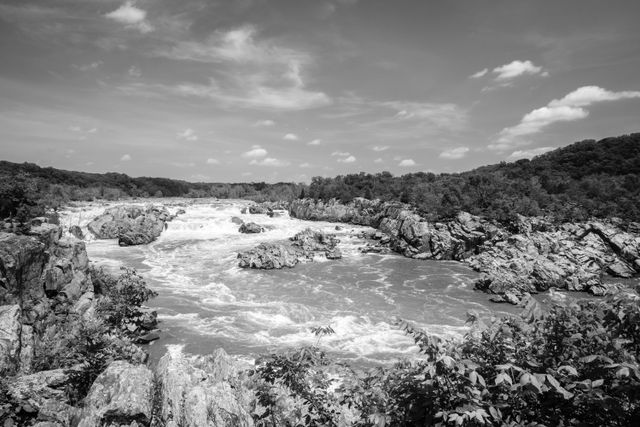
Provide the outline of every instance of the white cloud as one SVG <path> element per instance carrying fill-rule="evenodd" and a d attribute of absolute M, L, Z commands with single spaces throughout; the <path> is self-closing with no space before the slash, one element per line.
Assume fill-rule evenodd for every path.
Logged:
<path fill-rule="evenodd" d="M 94 70 L 100 67 L 103 63 L 102 61 L 96 61 L 91 63 L 83 65 L 79 65 L 73 64 L 72 67 L 78 70 L 83 72 L 87 71 Z"/>
<path fill-rule="evenodd" d="M 206 42 L 192 41 L 177 42 L 171 49 L 157 50 L 151 54 L 178 60 L 183 60 L 217 64 L 218 76 L 222 83 L 212 78 L 209 85 L 183 83 L 166 89 L 185 96 L 196 96 L 208 98 L 233 106 L 271 110 L 302 110 L 327 105 L 333 101 L 323 92 L 307 89 L 306 76 L 307 69 L 313 64 L 313 58 L 308 53 L 283 46 L 271 40 L 258 38 L 258 31 L 254 26 L 245 25 L 228 31 L 216 31 Z"/>
<path fill-rule="evenodd" d="M 343 163 L 352 163 L 356 161 L 356 158 L 352 155 L 350 155 L 347 157 L 337 159 L 338 162 Z"/>
<path fill-rule="evenodd" d="M 275 121 L 268 119 L 264 119 L 266 120 L 258 120 L 255 124 L 255 126 L 260 127 L 270 127 L 275 125 Z"/>
<path fill-rule="evenodd" d="M 415 166 L 416 164 L 416 162 L 412 159 L 403 159 L 399 164 L 398 166 L 403 167 L 408 167 Z"/>
<path fill-rule="evenodd" d="M 193 129 L 189 128 L 177 133 L 177 138 L 180 139 L 188 141 L 195 141 L 199 139 L 199 138 Z"/>
<path fill-rule="evenodd" d="M 321 144 L 321 139 L 315 139 L 311 141 L 306 144 L 312 146 L 317 146 Z"/>
<path fill-rule="evenodd" d="M 68 129 L 69 130 L 73 132 L 81 132 L 84 130 L 81 127 L 77 126 L 69 126 Z"/>
<path fill-rule="evenodd" d="M 129 154 L 125 154 L 119 159 L 122 161 L 128 161 L 132 160 L 132 158 Z"/>
<path fill-rule="evenodd" d="M 92 133 L 97 133 L 98 131 L 98 129 L 94 127 L 94 128 L 89 129 L 87 132 L 87 133 L 94 134 Z"/>
<path fill-rule="evenodd" d="M 489 145 L 490 150 L 504 150 L 528 143 L 522 138 L 537 133 L 546 127 L 557 122 L 566 122 L 584 119 L 589 115 L 589 111 L 584 108 L 598 102 L 622 100 L 623 99 L 640 98 L 640 91 L 630 91 L 612 92 L 596 86 L 585 86 L 579 88 L 560 99 L 553 100 L 543 107 L 534 110 L 526 114 L 517 125 L 503 129 L 497 141 Z"/>
<path fill-rule="evenodd" d="M 480 78 L 484 76 L 489 72 L 488 68 L 486 68 L 482 70 L 475 73 L 468 77 L 474 79 Z"/>
<path fill-rule="evenodd" d="M 439 156 L 440 158 L 451 159 L 458 159 L 462 158 L 466 155 L 470 148 L 466 147 L 456 147 L 458 148 L 454 148 L 441 152 Z"/>
<path fill-rule="evenodd" d="M 305 162 L 299 165 L 300 168 L 308 168 L 312 166 L 309 163 Z"/>
<path fill-rule="evenodd" d="M 348 152 L 335 151 L 331 153 L 331 156 L 350 156 L 350 153 Z"/>
<path fill-rule="evenodd" d="M 259 158 L 264 157 L 268 154 L 267 150 L 266 150 L 258 145 L 254 145 L 251 150 L 248 151 L 242 154 L 243 157 L 248 158 Z"/>
<path fill-rule="evenodd" d="M 135 66 L 131 66 L 128 71 L 128 75 L 131 77 L 138 78 L 142 76 L 142 73 L 140 68 Z"/>
<path fill-rule="evenodd" d="M 378 158 L 374 160 L 374 163 L 382 163 L 383 161 L 383 159 L 382 158 Z"/>
<path fill-rule="evenodd" d="M 386 150 L 389 149 L 389 146 L 376 146 L 372 147 L 372 150 L 376 152 L 381 152 Z"/>
<path fill-rule="evenodd" d="M 394 109 L 398 112 L 393 117 L 398 120 L 416 120 L 429 122 L 437 127 L 446 128 L 458 128 L 466 121 L 467 115 L 454 104 L 419 103 L 409 102 L 394 101 L 381 103 L 386 106 Z"/>
<path fill-rule="evenodd" d="M 287 133 L 283 138 L 285 140 L 292 141 L 296 141 L 300 138 L 295 134 L 291 133 Z"/>
<path fill-rule="evenodd" d="M 527 150 L 519 150 L 515 151 L 509 155 L 509 158 L 516 159 L 525 158 L 529 158 L 534 157 L 555 149 L 555 147 L 541 147 Z"/>
<path fill-rule="evenodd" d="M 495 78 L 496 81 L 502 81 L 509 80 L 527 74 L 529 75 L 544 74 L 542 67 L 534 65 L 530 60 L 523 61 L 515 60 L 510 63 L 494 68 L 492 72 L 498 75 Z"/>
<path fill-rule="evenodd" d="M 127 2 L 115 10 L 104 15 L 107 18 L 125 25 L 129 28 L 134 28 L 143 33 L 147 33 L 153 30 L 153 28 L 150 23 L 146 20 L 147 13 L 146 11 L 135 6 L 133 1 L 127 1 Z"/>
<path fill-rule="evenodd" d="M 219 160 L 218 160 L 214 158 L 209 158 L 206 160 L 206 164 L 212 165 L 216 165 L 220 163 Z"/>
<path fill-rule="evenodd" d="M 290 162 L 280 160 L 278 159 L 268 157 L 260 160 L 254 159 L 248 164 L 253 165 L 265 166 L 274 167 L 281 167 L 288 166 Z"/>

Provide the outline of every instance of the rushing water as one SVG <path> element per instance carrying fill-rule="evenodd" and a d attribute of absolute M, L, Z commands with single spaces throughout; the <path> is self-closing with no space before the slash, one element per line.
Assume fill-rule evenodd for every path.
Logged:
<path fill-rule="evenodd" d="M 377 363 L 414 355 L 416 350 L 410 339 L 393 325 L 397 318 L 405 319 L 433 333 L 444 335 L 461 335 L 465 330 L 466 311 L 473 309 L 486 315 L 514 312 L 515 308 L 489 303 L 487 295 L 473 290 L 471 283 L 477 274 L 458 262 L 411 260 L 398 255 L 361 254 L 358 249 L 366 243 L 361 235 L 370 228 L 347 225 L 336 231 L 336 223 L 302 221 L 285 216 L 272 218 L 265 215 L 240 214 L 241 209 L 250 202 L 206 200 L 171 206 L 172 212 L 182 207 L 187 211 L 171 222 L 158 240 L 148 245 L 120 248 L 116 241 L 88 240 L 87 247 L 90 259 L 97 264 L 115 270 L 122 265 L 134 267 L 160 295 L 149 303 L 158 310 L 163 337 L 149 348 L 153 358 L 162 355 L 167 344 L 184 344 L 187 352 L 205 354 L 218 347 L 223 347 L 228 353 L 249 357 L 265 352 L 316 342 L 316 337 L 309 331 L 312 327 L 330 325 L 336 333 L 322 338 L 322 345 L 339 358 L 355 360 L 359 363 Z M 337 234 L 343 259 L 331 261 L 320 255 L 312 262 L 301 264 L 292 269 L 264 271 L 238 268 L 237 253 L 255 246 L 261 242 L 283 240 L 308 227 Z M 71 208 L 64 213 L 64 223 L 85 225 L 108 206 L 87 203 Z M 242 234 L 231 220 L 234 216 L 266 226 L 268 231 L 258 234 Z"/>

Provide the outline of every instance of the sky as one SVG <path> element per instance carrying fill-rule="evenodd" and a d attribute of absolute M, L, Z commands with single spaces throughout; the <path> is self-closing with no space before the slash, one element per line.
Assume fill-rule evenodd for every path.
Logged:
<path fill-rule="evenodd" d="M 120 172 L 135 176 L 159 176 L 196 181 L 217 182 L 284 181 L 309 182 L 312 177 L 387 171 L 397 175 L 418 171 L 457 172 L 492 163 L 528 158 L 577 141 L 640 132 L 640 5 L 639 1 L 560 0 L 165 0 L 0 0 L 0 159 L 89 172 Z"/>

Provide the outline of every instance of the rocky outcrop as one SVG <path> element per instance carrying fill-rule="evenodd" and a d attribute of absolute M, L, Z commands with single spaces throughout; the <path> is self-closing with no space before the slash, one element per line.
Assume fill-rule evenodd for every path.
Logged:
<path fill-rule="evenodd" d="M 248 251 L 242 252 L 238 254 L 239 264 L 240 268 L 272 269 L 291 268 L 298 264 L 299 258 L 303 256 L 302 251 L 287 244 L 282 244 L 264 243 Z"/>
<path fill-rule="evenodd" d="M 84 400 L 84 406 L 79 427 L 91 427 L 113 423 L 129 425 L 135 421 L 139 425 L 148 425 L 151 421 L 153 405 L 154 379 L 153 373 L 146 367 L 142 365 L 135 365 L 122 361 L 117 361 L 112 363 L 96 378 Z"/>
<path fill-rule="evenodd" d="M 22 330 L 22 326 L 20 322 L 21 313 L 20 306 L 16 304 L 14 305 L 8 305 L 0 306 L 0 375 L 4 375 L 15 370 L 19 362 L 20 350 L 21 350 L 20 337 Z"/>
<path fill-rule="evenodd" d="M 240 226 L 238 230 L 240 233 L 251 234 L 256 233 L 260 233 L 264 231 L 263 227 L 255 223 L 251 222 L 247 223 L 244 223 Z"/>
<path fill-rule="evenodd" d="M 329 259 L 340 259 L 342 255 L 337 245 L 340 241 L 332 234 L 327 234 L 316 231 L 310 229 L 306 229 L 292 237 L 288 242 L 282 243 L 263 243 L 252 249 L 238 254 L 239 266 L 243 268 L 270 269 L 292 268 L 300 262 L 313 260 L 314 256 L 319 253 L 323 253 Z"/>
<path fill-rule="evenodd" d="M 159 415 L 167 427 L 196 427 L 203 426 L 242 427 L 253 426 L 253 421 L 249 409 L 253 394 L 242 384 L 245 380 L 244 373 L 238 368 L 238 363 L 228 356 L 222 349 L 218 349 L 208 356 L 191 357 L 183 355 L 179 349 L 173 347 L 158 361 L 157 374 L 159 386 L 159 399 L 162 410 Z"/>
<path fill-rule="evenodd" d="M 120 205 L 108 209 L 102 214 L 89 223 L 87 227 L 90 232 L 98 239 L 118 239 L 119 245 L 124 246 L 146 244 L 155 240 L 162 232 L 166 227 L 168 222 L 174 218 L 165 207 L 159 206 L 151 206 L 144 208 L 139 206 L 129 205 Z"/>
<path fill-rule="evenodd" d="M 539 217 L 516 216 L 513 222 L 505 227 L 462 211 L 454 219 L 444 222 L 429 222 L 408 206 L 400 203 L 373 201 L 359 198 L 346 205 L 333 200 L 326 202 L 305 199 L 291 202 L 290 215 L 300 219 L 344 222 L 372 226 L 380 230 L 372 237 L 379 242 L 362 248 L 363 252 L 384 252 L 387 247 L 405 256 L 418 259 L 453 260 L 463 261 L 484 275 L 475 284 L 476 288 L 495 294 L 494 301 L 516 303 L 523 294 L 547 290 L 551 287 L 596 293 L 607 292 L 602 279 L 605 274 L 623 278 L 632 277 L 640 273 L 640 224 L 622 224 L 616 220 L 557 225 Z"/>

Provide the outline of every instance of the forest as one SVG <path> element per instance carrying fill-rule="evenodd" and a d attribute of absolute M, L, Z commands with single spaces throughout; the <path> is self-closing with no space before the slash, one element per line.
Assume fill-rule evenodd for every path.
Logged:
<path fill-rule="evenodd" d="M 592 217 L 617 217 L 633 221 L 640 221 L 640 133 L 597 140 L 584 140 L 533 158 L 481 167 L 467 172 L 452 174 L 414 173 L 396 177 L 388 172 L 373 174 L 358 173 L 330 178 L 314 177 L 305 195 L 315 199 L 337 198 L 346 203 L 356 197 L 377 198 L 388 201 L 400 201 L 411 204 L 431 220 L 446 219 L 461 210 L 501 221 L 507 221 L 516 213 L 524 215 L 546 215 L 561 221 L 583 220 Z"/>
<path fill-rule="evenodd" d="M 640 221 L 640 132 L 629 135 L 578 142 L 534 158 L 485 166 L 467 172 L 438 174 L 421 172 L 395 176 L 386 171 L 374 174 L 360 173 L 334 177 L 314 177 L 309 185 L 297 183 L 193 183 L 165 178 L 134 177 L 112 172 L 103 174 L 68 171 L 26 163 L 18 164 L 0 160 L 0 218 L 11 216 L 32 216 L 48 208 L 55 208 L 70 201 L 102 199 L 115 200 L 127 197 L 207 197 L 248 199 L 258 201 L 286 201 L 307 197 L 326 200 L 336 198 L 346 203 L 357 197 L 409 203 L 427 218 L 434 221 L 449 218 L 461 210 L 502 222 L 508 222 L 514 214 L 531 215 L 545 215 L 560 221 L 577 221 L 595 217 L 617 217 L 630 221 Z"/>

